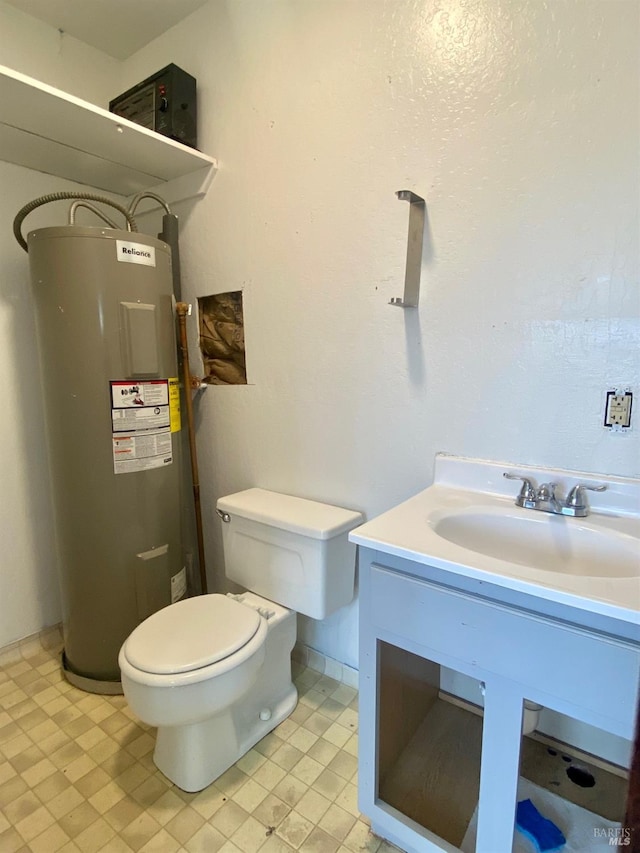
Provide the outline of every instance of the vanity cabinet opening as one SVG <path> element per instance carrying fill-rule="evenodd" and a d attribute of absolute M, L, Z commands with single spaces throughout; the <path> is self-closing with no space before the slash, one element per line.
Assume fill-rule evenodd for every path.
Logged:
<path fill-rule="evenodd" d="M 484 711 L 482 684 L 466 675 L 378 639 L 377 799 L 424 829 L 466 853 L 475 853 L 479 809 L 480 777 Z M 519 766 L 516 803 L 529 799 L 538 811 L 557 826 L 573 849 L 602 850 L 624 843 L 627 831 L 622 825 L 628 786 L 627 769 L 551 736 L 544 731 L 573 732 L 577 724 L 584 743 L 605 746 L 621 755 L 627 742 L 563 714 L 525 699 L 523 705 L 522 732 L 518 746 Z M 512 853 L 520 853 L 526 845 L 523 834 L 515 830 Z"/>
<path fill-rule="evenodd" d="M 474 709 L 472 705 L 463 706 L 441 688 L 441 668 L 439 664 L 383 641 L 378 640 L 379 685 L 378 690 L 378 763 L 377 792 L 378 798 L 438 837 L 457 847 L 461 846 L 478 804 L 479 793 L 483 722 L 480 708 Z M 471 853 L 476 849 L 474 845 L 466 849 Z"/>
<path fill-rule="evenodd" d="M 542 708 L 535 730 L 521 738 L 520 767 L 517 800 L 530 799 L 538 811 L 557 825 L 566 838 L 570 849 L 605 850 L 615 846 L 626 846 L 625 839 L 630 831 L 622 826 L 628 787 L 628 771 L 624 768 L 545 734 L 545 730 L 553 729 L 558 732 L 579 732 L 586 744 L 591 743 L 594 751 L 611 741 L 611 736 L 595 727 L 577 723 L 573 718 L 548 708 Z M 514 851 L 520 849 L 514 840 Z"/>

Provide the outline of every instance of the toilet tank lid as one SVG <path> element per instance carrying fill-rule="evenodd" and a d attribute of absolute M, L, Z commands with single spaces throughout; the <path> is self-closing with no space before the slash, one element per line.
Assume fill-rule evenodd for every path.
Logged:
<path fill-rule="evenodd" d="M 316 539 L 324 540 L 333 538 L 358 526 L 364 521 L 363 515 L 358 512 L 323 503 L 257 488 L 252 488 L 218 499 L 217 508 L 233 517 L 234 515 Z"/>

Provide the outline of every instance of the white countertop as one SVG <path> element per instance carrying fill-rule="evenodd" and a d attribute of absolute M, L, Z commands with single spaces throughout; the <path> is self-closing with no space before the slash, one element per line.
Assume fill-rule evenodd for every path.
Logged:
<path fill-rule="evenodd" d="M 452 573 L 612 618 L 637 626 L 640 642 L 640 481 L 589 473 L 544 469 L 444 456 L 437 456 L 434 484 L 415 496 L 352 531 L 348 539 L 359 545 Z M 534 518 L 567 533 L 601 538 L 610 535 L 626 556 L 625 573 L 636 563 L 637 574 L 617 577 L 602 561 L 602 573 L 592 567 L 589 574 L 580 573 L 579 565 L 571 565 L 569 571 L 542 569 L 543 560 L 532 560 L 536 566 L 503 559 L 456 544 L 436 532 L 438 521 L 447 516 L 459 516 L 466 513 L 489 518 L 506 517 L 518 525 Z M 503 478 L 504 471 L 530 477 L 537 485 L 552 481 L 558 483 L 558 493 L 561 497 L 577 482 L 607 484 L 607 492 L 589 493 L 592 513 L 585 519 L 557 516 L 514 506 L 520 484 Z"/>

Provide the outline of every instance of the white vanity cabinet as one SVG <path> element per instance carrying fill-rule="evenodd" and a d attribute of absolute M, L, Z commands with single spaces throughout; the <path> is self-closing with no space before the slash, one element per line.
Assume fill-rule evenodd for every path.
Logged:
<path fill-rule="evenodd" d="M 526 699 L 625 738 L 632 738 L 640 656 L 640 648 L 632 635 L 607 619 L 598 620 L 597 630 L 579 627 L 572 608 L 549 607 L 550 616 L 539 612 L 540 604 L 524 595 L 511 595 L 489 584 L 460 578 L 453 588 L 451 575 L 430 567 L 360 547 L 360 809 L 371 819 L 373 830 L 410 852 L 460 849 L 403 812 L 402 806 L 411 796 L 397 783 L 393 804 L 385 801 L 385 775 L 394 773 L 393 762 L 409 746 L 414 735 L 437 701 L 444 706 L 444 715 L 458 710 L 456 705 L 440 701 L 438 667 L 450 668 L 485 683 L 484 714 L 477 728 L 481 731 L 480 758 L 475 786 L 469 778 L 475 774 L 464 761 L 442 762 L 442 767 L 424 766 L 421 780 L 418 748 L 409 757 L 406 785 L 413 788 L 432 778 L 439 797 L 450 800 L 462 789 L 461 797 L 478 800 L 476 853 L 511 853 L 520 759 L 523 704 Z M 449 734 L 454 743 L 444 749 L 455 752 L 455 741 L 466 738 L 468 725 L 461 719 L 462 732 Z M 441 730 L 435 728 L 433 737 L 438 740 Z M 438 760 L 437 743 L 432 754 Z"/>
<path fill-rule="evenodd" d="M 588 774 L 573 740 L 554 741 L 522 725 L 525 700 L 572 727 L 579 726 L 629 747 L 633 738 L 640 668 L 640 542 L 637 519 L 628 509 L 638 504 L 638 484 L 609 477 L 609 506 L 588 521 L 541 519 L 551 547 L 559 547 L 546 565 L 544 555 L 512 563 L 443 541 L 437 534 L 438 518 L 465 515 L 504 519 L 506 537 L 510 525 L 530 524 L 525 509 L 515 509 L 491 463 L 471 464 L 469 472 L 458 460 L 447 459 L 437 466 L 435 486 L 353 531 L 349 538 L 359 545 L 360 669 L 359 809 L 370 818 L 373 830 L 409 853 L 462 850 L 466 853 L 510 853 L 521 848 L 522 834 L 513 834 L 517 801 L 544 795 L 542 814 L 553 819 L 555 806 L 583 822 L 595 846 L 568 849 L 609 849 L 622 821 L 627 784 L 624 770 L 593 758 L 597 775 Z M 612 550 L 626 548 L 627 562 L 614 566 L 567 558 L 572 571 L 566 575 L 556 569 L 566 553 L 568 523 L 571 537 L 612 536 Z M 476 688 L 471 700 L 451 687 L 457 679 Z M 575 830 L 567 817 L 568 843 Z"/>

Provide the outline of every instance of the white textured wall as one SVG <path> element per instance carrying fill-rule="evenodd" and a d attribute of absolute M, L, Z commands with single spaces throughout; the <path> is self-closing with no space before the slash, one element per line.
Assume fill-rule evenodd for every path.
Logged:
<path fill-rule="evenodd" d="M 250 386 L 208 389 L 199 404 L 198 433 L 210 579 L 222 586 L 220 534 L 212 509 L 218 495 L 255 485 L 360 509 L 370 517 L 429 484 L 436 451 L 640 476 L 639 432 L 614 437 L 601 428 L 604 389 L 628 381 L 638 390 L 640 339 L 638 268 L 638 4 L 621 0 L 440 2 L 405 0 L 215 0 L 124 64 L 119 92 L 172 60 L 197 76 L 199 85 L 201 147 L 222 162 L 207 199 L 176 206 L 183 222 L 182 263 L 187 297 L 243 288 Z M 5 409 L 3 427 L 16 446 L 15 484 L 26 491 L 25 510 L 3 504 L 2 530 L 19 533 L 21 574 L 2 571 L 0 583 L 13 590 L 14 607 L 0 588 L 0 625 L 37 591 L 43 602 L 16 614 L 9 639 L 35 631 L 56 609 L 53 590 L 40 585 L 44 555 L 30 552 L 42 541 L 36 515 L 36 484 L 43 444 L 38 405 L 15 390 L 16 417 Z M 419 311 L 403 311 L 386 303 L 402 292 L 408 208 L 394 193 L 406 187 L 427 198 L 430 235 Z M 301 635 L 308 644 L 352 666 L 356 663 L 357 610 L 354 606 L 317 625 L 301 620 Z M 0 202 L 9 265 L 19 264 L 7 233 L 14 210 L 26 199 L 48 190 L 47 179 L 17 177 Z M 14 338 L 0 360 L 17 390 L 31 373 Z M 110 92 L 102 70 L 85 61 L 83 74 L 96 73 L 96 92 Z M 32 322 L 24 300 L 17 309 L 24 329 Z M 23 299 L 15 279 L 4 284 L 13 300 Z M 46 525 L 51 525 L 48 504 L 40 497 Z M 43 55 L 37 48 L 29 60 L 40 67 Z M 76 60 L 67 67 L 78 87 Z"/>
<path fill-rule="evenodd" d="M 109 100 L 122 91 L 120 85 L 121 63 L 100 51 L 22 12 L 0 0 L 0 64 L 18 71 L 104 108 L 108 108 Z M 3 116 L 3 120 L 11 121 L 9 117 Z"/>
<path fill-rule="evenodd" d="M 435 452 L 640 476 L 639 434 L 613 436 L 602 428 L 604 389 L 626 381 L 638 388 L 640 341 L 638 266 L 638 3 L 630 2 L 471 0 L 467 3 L 402 0 L 267 0 L 215 1 L 124 64 L 126 86 L 172 60 L 199 78 L 201 145 L 222 163 L 206 200 L 177 209 L 185 221 L 182 260 L 188 297 L 236 289 L 244 290 L 249 387 L 209 387 L 200 403 L 198 433 L 210 577 L 220 583 L 221 539 L 212 508 L 219 495 L 254 485 L 361 509 L 371 517 L 429 484 Z M 393 194 L 404 187 L 427 198 L 430 232 L 419 311 L 403 311 L 386 303 L 402 293 L 408 206 Z M 353 607 L 316 626 L 301 619 L 302 638 L 325 653 L 352 665 L 356 662 L 357 609 Z"/>
<path fill-rule="evenodd" d="M 0 368 L 2 380 L 2 401 L 0 417 L 0 647 L 61 620 L 53 527 L 34 316 L 30 293 L 27 256 L 13 238 L 12 225 L 15 214 L 28 201 L 46 193 L 80 187 L 33 171 L 0 162 Z M 0 63 L 99 104 L 120 91 L 119 63 L 0 2 Z M 26 228 L 62 223 L 67 208 L 57 205 L 36 212 L 26 221 Z M 1 118 L 10 122 L 10 115 Z"/>

